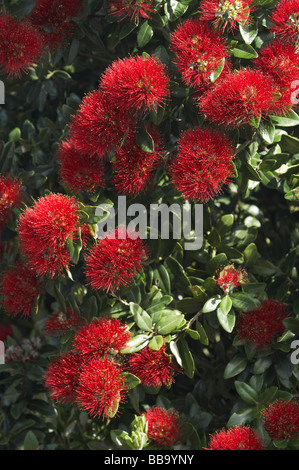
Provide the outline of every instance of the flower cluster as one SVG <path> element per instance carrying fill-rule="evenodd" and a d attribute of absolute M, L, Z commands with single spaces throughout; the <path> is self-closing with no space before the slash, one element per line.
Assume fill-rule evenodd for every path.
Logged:
<path fill-rule="evenodd" d="M 233 264 L 230 264 L 218 270 L 217 274 L 217 278 L 216 283 L 226 291 L 230 290 L 230 289 L 241 285 L 247 282 L 247 275 L 246 270 L 240 267 L 235 268 Z"/>
<path fill-rule="evenodd" d="M 120 351 L 125 347 L 131 336 L 127 326 L 116 319 L 104 317 L 94 320 L 80 327 L 76 332 L 71 350 L 56 357 L 47 368 L 45 376 L 45 385 L 53 401 L 75 404 L 92 416 L 104 419 L 115 415 L 120 404 L 124 400 L 127 389 L 127 385 Z"/>
<path fill-rule="evenodd" d="M 273 25 L 271 29 L 276 35 L 285 39 L 292 42 L 298 43 L 299 33 L 299 0 L 283 0 L 278 3 L 274 9 L 270 19 Z"/>
<path fill-rule="evenodd" d="M 61 311 L 56 311 L 46 319 L 45 325 L 45 329 L 48 334 L 56 334 L 60 335 L 66 333 L 71 330 L 75 330 L 81 325 L 84 320 L 79 313 L 70 309 L 68 306 L 65 313 Z"/>
<path fill-rule="evenodd" d="M 241 340 L 251 344 L 257 348 L 264 348 L 268 345 L 272 344 L 278 336 L 282 334 L 285 330 L 283 320 L 289 316 L 285 305 L 280 301 L 273 299 L 267 299 L 262 302 L 261 306 L 240 315 L 236 326 L 237 332 Z"/>
<path fill-rule="evenodd" d="M 259 435 L 253 428 L 248 425 L 237 425 L 232 427 L 227 430 L 223 429 L 220 431 L 215 433 L 210 437 L 210 441 L 207 450 L 216 450 L 220 451 L 227 450 L 263 450 L 264 448 L 263 444 Z"/>
<path fill-rule="evenodd" d="M 67 248 L 67 241 L 71 242 L 78 236 L 79 220 L 79 216 L 78 212 L 79 206 L 75 198 L 60 194 L 51 193 L 35 201 L 34 205 L 23 212 L 20 217 L 18 227 L 18 232 L 20 244 L 20 249 L 23 255 L 27 260 L 29 268 L 36 272 L 38 275 L 52 277 L 57 273 L 61 273 L 68 269 L 71 264 L 70 254 Z"/>
<path fill-rule="evenodd" d="M 165 449 L 169 449 L 174 447 L 179 442 L 181 435 L 181 422 L 179 414 L 171 409 L 167 410 L 158 406 L 155 406 L 145 412 L 145 417 L 147 422 L 148 430 L 148 436 L 151 441 L 159 447 Z"/>
<path fill-rule="evenodd" d="M 37 338 L 28 339 L 24 339 L 19 345 L 11 345 L 6 349 L 5 354 L 5 360 L 7 363 L 14 362 L 20 362 L 27 363 L 36 360 L 39 356 L 39 351 L 43 345 L 41 338 L 37 337 Z"/>
<path fill-rule="evenodd" d="M 22 184 L 17 178 L 13 178 L 9 175 L 5 174 L 1 174 L 0 177 L 0 229 L 6 225 L 10 217 L 12 212 L 15 208 L 19 207 L 22 200 Z"/>
<path fill-rule="evenodd" d="M 140 272 L 147 257 L 147 250 L 142 239 L 134 237 L 126 228 L 121 227 L 107 234 L 104 238 L 100 239 L 96 245 L 91 249 L 86 257 L 86 265 L 85 269 L 87 281 L 93 289 L 114 292 L 124 286 L 130 285 L 133 281 L 136 275 Z"/>
<path fill-rule="evenodd" d="M 264 421 L 264 427 L 268 432 L 271 439 L 276 440 L 284 439 L 291 440 L 299 436 L 299 403 L 294 400 L 289 401 L 283 400 L 277 400 L 268 405 L 262 412 L 262 414 Z"/>
<path fill-rule="evenodd" d="M 123 21 L 128 18 L 132 21 L 137 25 L 139 24 L 141 18 L 150 19 L 155 10 L 153 4 L 153 0 L 108 0 L 108 10 L 111 17 L 116 18 L 118 22 Z"/>
<path fill-rule="evenodd" d="M 243 26 L 246 24 L 251 23 L 250 15 L 254 9 L 253 0 L 203 0 L 200 5 L 200 11 L 202 15 L 202 19 L 205 21 L 211 21 L 214 26 L 222 28 L 223 30 L 228 26 L 230 30 L 236 29 L 239 25 Z"/>

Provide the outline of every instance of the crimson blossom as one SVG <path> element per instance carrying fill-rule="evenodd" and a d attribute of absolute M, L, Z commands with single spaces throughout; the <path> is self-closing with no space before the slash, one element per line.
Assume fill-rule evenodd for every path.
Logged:
<path fill-rule="evenodd" d="M 67 241 L 73 241 L 78 234 L 79 215 L 78 211 L 79 207 L 78 203 L 75 198 L 60 194 L 51 193 L 35 201 L 34 205 L 23 212 L 20 217 L 17 231 L 19 235 L 20 247 L 21 252 L 27 260 L 29 267 L 36 271 L 39 275 L 53 277 L 56 273 L 60 273 L 67 269 L 71 263 L 71 259 L 67 246 Z"/>
<path fill-rule="evenodd" d="M 229 56 L 226 41 L 220 33 L 214 30 L 211 26 L 197 18 L 190 18 L 180 24 L 170 36 L 170 48 L 174 53 L 174 63 L 180 73 L 185 84 L 199 89 L 204 88 L 211 84 L 213 80 L 212 76 L 223 68 L 225 62 L 227 62 Z"/>
<path fill-rule="evenodd" d="M 54 50 L 65 43 L 66 39 L 72 34 L 74 27 L 72 20 L 78 15 L 83 5 L 80 0 L 37 0 L 30 16 L 31 23 L 39 28 L 51 50 Z"/>
<path fill-rule="evenodd" d="M 20 261 L 17 261 L 13 266 L 9 268 L 3 273 L 1 281 L 1 294 L 3 297 L 2 306 L 6 313 L 13 317 L 20 316 L 25 318 L 29 318 L 37 304 L 38 298 L 42 291 L 40 282 L 34 271 L 30 270 L 27 265 Z"/>
<path fill-rule="evenodd" d="M 115 152 L 112 166 L 113 172 L 113 181 L 118 192 L 125 195 L 134 196 L 142 192 L 147 190 L 154 171 L 162 160 L 164 151 L 164 146 L 161 137 L 155 128 L 149 128 L 148 130 L 154 142 L 154 149 L 152 153 L 145 152 L 136 142 L 136 134 L 132 133 L 128 136 L 123 145 Z"/>
<path fill-rule="evenodd" d="M 103 72 L 100 83 L 100 88 L 113 106 L 120 111 L 135 115 L 156 109 L 164 105 L 169 93 L 169 78 L 164 66 L 160 60 L 153 56 L 144 57 L 142 56 L 135 56 L 116 60 Z"/>
<path fill-rule="evenodd" d="M 69 127 L 70 139 L 77 152 L 82 152 L 82 154 L 100 159 L 105 152 L 109 152 L 116 149 L 129 132 L 135 129 L 136 122 L 125 109 L 120 110 L 108 100 L 101 90 L 95 90 L 85 95 L 78 111 L 73 116 Z"/>
<path fill-rule="evenodd" d="M 276 337 L 280 335 L 285 331 L 285 327 L 282 321 L 289 316 L 285 305 L 281 302 L 275 299 L 265 299 L 260 306 L 253 310 L 240 314 L 239 318 L 236 324 L 236 330 L 241 340 L 242 340 L 251 344 L 257 348 L 264 348 L 269 344 L 273 343 Z"/>
<path fill-rule="evenodd" d="M 58 151 L 57 158 L 59 162 L 59 174 L 61 181 L 65 186 L 76 194 L 83 191 L 93 194 L 97 188 L 103 188 L 105 185 L 105 169 L 103 159 L 97 155 L 87 155 L 78 149 L 72 140 L 61 142 Z"/>
<path fill-rule="evenodd" d="M 286 110 L 278 100 L 277 88 L 269 75 L 265 75 L 261 71 L 247 68 L 238 70 L 227 74 L 222 80 L 217 81 L 214 87 L 202 95 L 197 103 L 202 112 L 210 122 L 229 128 L 244 127 L 250 124 L 254 120 L 264 118 L 270 114 L 284 113 Z"/>
<path fill-rule="evenodd" d="M 0 15 L 0 67 L 2 71 L 12 78 L 19 78 L 23 73 L 27 73 L 29 68 L 35 65 L 41 58 L 44 52 L 45 47 L 43 37 L 38 30 L 26 19 L 19 20 L 7 13 Z"/>
<path fill-rule="evenodd" d="M 213 25 L 225 29 L 228 25 L 230 30 L 236 29 L 240 25 L 244 26 L 246 23 L 250 23 L 252 21 L 250 15 L 253 10 L 253 0 L 203 0 L 200 5 L 201 18 L 205 21 L 212 21 Z"/>
<path fill-rule="evenodd" d="M 48 366 L 45 373 L 44 380 L 45 386 L 51 399 L 56 402 L 69 403 L 74 403 L 76 398 L 76 388 L 78 383 L 82 362 L 78 354 L 77 354 L 72 351 L 63 353 L 55 358 Z"/>
<path fill-rule="evenodd" d="M 274 25 L 269 29 L 273 32 L 278 36 L 291 41 L 298 42 L 299 36 L 299 0 L 281 0 L 275 7 L 270 18 L 270 20 Z"/>
<path fill-rule="evenodd" d="M 225 290 L 239 286 L 247 282 L 247 274 L 245 270 L 241 267 L 235 268 L 233 264 L 230 264 L 218 270 L 217 274 L 217 278 L 216 280 L 217 284 Z"/>
<path fill-rule="evenodd" d="M 264 419 L 264 426 L 267 431 L 272 439 L 278 440 L 283 439 L 287 439 L 291 440 L 298 436 L 299 432 L 299 403 L 294 400 L 288 401 L 279 399 L 269 404 L 261 413 Z"/>
<path fill-rule="evenodd" d="M 178 192 L 182 193 L 187 200 L 200 201 L 205 202 L 216 195 L 221 192 L 223 185 L 227 184 L 234 173 L 234 169 L 232 161 L 235 153 L 235 149 L 229 138 L 222 132 L 209 128 L 194 127 L 182 132 L 178 142 L 178 153 L 170 165 L 169 175 L 172 183 Z"/>
<path fill-rule="evenodd" d="M 83 319 L 78 312 L 74 311 L 69 307 L 67 307 L 65 312 L 59 311 L 55 311 L 52 315 L 48 317 L 45 323 L 45 329 L 48 334 L 55 334 L 55 333 L 60 335 L 65 333 L 71 330 L 76 330 L 82 323 Z"/>
<path fill-rule="evenodd" d="M 78 380 L 78 386 L 76 390 L 76 402 L 81 409 L 87 412 L 90 416 L 105 419 L 109 419 L 117 413 L 120 404 L 124 401 L 127 390 L 126 380 L 123 371 L 122 366 L 110 358 L 106 356 L 103 358 L 97 359 L 93 359 L 83 364 Z"/>
<path fill-rule="evenodd" d="M 133 281 L 136 274 L 142 270 L 143 264 L 147 258 L 147 251 L 143 239 L 131 237 L 128 231 L 124 228 L 118 228 L 114 231 L 110 232 L 103 238 L 99 240 L 98 244 L 91 249 L 86 257 L 86 275 L 88 282 L 93 289 L 113 292 L 117 290 L 121 287 L 130 285 Z"/>
<path fill-rule="evenodd" d="M 148 430 L 147 434 L 150 440 L 159 447 L 165 449 L 173 448 L 177 444 L 178 444 L 181 437 L 181 420 L 179 414 L 175 411 L 171 409 L 167 410 L 158 406 L 155 406 L 148 410 L 144 414 L 147 422 Z"/>
<path fill-rule="evenodd" d="M 73 341 L 73 349 L 80 354 L 85 360 L 89 360 L 93 358 L 100 358 L 108 354 L 113 355 L 117 354 L 124 348 L 131 337 L 131 334 L 126 324 L 122 324 L 118 319 L 114 318 L 102 317 L 104 318 L 98 318 L 81 327 L 77 332 Z"/>
<path fill-rule="evenodd" d="M 136 375 L 145 386 L 156 386 L 158 387 L 163 385 L 170 386 L 174 381 L 174 377 L 179 371 L 178 367 L 172 362 L 171 356 L 166 353 L 165 349 L 166 349 L 164 344 L 159 350 L 154 350 L 147 346 L 140 351 L 136 353 L 131 354 L 128 360 L 128 369 L 132 374 Z"/>
<path fill-rule="evenodd" d="M 2 174 L 0 177 L 0 229 L 7 223 L 12 212 L 15 208 L 19 207 L 22 200 L 22 183 L 16 178 L 14 178 L 7 174 Z"/>
<path fill-rule="evenodd" d="M 237 425 L 232 427 L 227 430 L 223 429 L 221 431 L 217 432 L 211 436 L 208 448 L 205 450 L 264 450 L 263 444 L 260 437 L 256 431 L 248 425 Z"/>
<path fill-rule="evenodd" d="M 137 25 L 139 24 L 141 18 L 150 19 L 155 10 L 154 9 L 152 0 L 108 0 L 108 11 L 112 17 L 116 18 L 118 22 L 120 22 L 128 18 L 132 21 Z"/>

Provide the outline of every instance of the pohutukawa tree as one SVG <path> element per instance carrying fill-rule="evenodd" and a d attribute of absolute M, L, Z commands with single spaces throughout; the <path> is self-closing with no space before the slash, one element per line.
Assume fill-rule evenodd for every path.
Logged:
<path fill-rule="evenodd" d="M 0 450 L 185 450 L 189 451 L 299 449 L 298 381 L 299 377 L 298 222 L 299 0 L 40 0 L 0 1 L 0 96 L 5 91 L 0 110 L 0 214 L 1 304 L 0 341 L 4 354 L 0 382 Z"/>

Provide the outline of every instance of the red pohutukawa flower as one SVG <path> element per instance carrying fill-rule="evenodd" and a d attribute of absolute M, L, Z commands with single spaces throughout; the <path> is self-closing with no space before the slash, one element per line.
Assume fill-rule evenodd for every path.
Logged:
<path fill-rule="evenodd" d="M 143 113 L 147 111 L 154 110 L 164 105 L 169 93 L 169 78 L 164 66 L 161 61 L 153 56 L 145 57 L 139 56 L 115 60 L 105 71 L 102 76 L 100 83 L 100 87 L 114 107 L 129 114 Z"/>
<path fill-rule="evenodd" d="M 15 208 L 19 207 L 22 200 L 22 183 L 18 179 L 14 178 L 6 174 L 2 174 L 4 175 L 0 175 L 0 228 L 6 225 L 12 212 Z"/>
<path fill-rule="evenodd" d="M 49 365 L 46 370 L 44 378 L 45 387 L 47 389 L 52 400 L 56 402 L 69 403 L 74 403 L 76 398 L 76 388 L 78 383 L 82 362 L 78 354 L 71 351 L 70 352 L 61 354 L 62 355 L 56 357 Z"/>
<path fill-rule="evenodd" d="M 136 143 L 136 135 L 132 133 L 128 136 L 125 142 L 114 155 L 113 167 L 113 180 L 116 188 L 119 193 L 125 194 L 130 196 L 134 196 L 147 189 L 154 171 L 162 159 L 164 148 L 161 138 L 156 129 L 148 128 L 149 133 L 153 139 L 154 145 L 154 151 L 150 153 L 143 151 L 141 147 Z"/>
<path fill-rule="evenodd" d="M 104 96 L 101 90 L 95 90 L 84 97 L 79 109 L 72 119 L 69 130 L 72 143 L 76 148 L 77 152 L 81 152 L 85 155 L 95 156 L 95 158 L 100 158 L 105 152 L 109 152 L 116 149 L 130 130 L 134 130 L 136 123 L 126 110 L 121 111 Z"/>
<path fill-rule="evenodd" d="M 172 362 L 172 357 L 165 352 L 165 344 L 158 350 L 154 350 L 147 346 L 139 352 L 131 354 L 128 360 L 128 369 L 132 374 L 136 375 L 145 386 L 160 386 L 164 385 L 169 386 L 174 382 L 175 375 L 179 372 L 179 368 Z"/>
<path fill-rule="evenodd" d="M 206 202 L 209 199 L 214 197 L 221 192 L 223 185 L 227 184 L 234 172 L 232 161 L 234 157 L 235 149 L 230 140 L 225 134 L 217 130 L 207 128 L 193 127 L 182 133 L 178 141 L 178 152 L 176 158 L 171 162 L 169 172 L 171 180 L 177 191 L 183 194 L 185 199 L 189 200 Z"/>
<path fill-rule="evenodd" d="M 46 275 L 52 278 L 56 273 L 60 273 L 67 269 L 71 263 L 70 255 L 66 245 L 68 241 L 73 241 L 74 237 L 78 235 L 79 213 L 78 214 L 79 205 L 75 198 L 60 194 L 56 194 L 52 193 L 38 199 L 33 206 L 25 210 L 21 215 L 19 220 L 18 231 L 21 251 L 26 258 L 29 266 L 42 276 Z"/>
<path fill-rule="evenodd" d="M 40 33 L 28 20 L 24 19 L 20 20 L 8 14 L 0 14 L 0 69 L 10 77 L 17 78 L 23 74 L 28 72 L 28 68 L 34 66 L 41 58 L 44 52 L 45 47 L 42 35 Z"/>
<path fill-rule="evenodd" d="M 290 401 L 282 400 L 277 400 L 267 406 L 261 413 L 264 419 L 264 428 L 268 431 L 270 438 L 275 440 L 286 439 L 291 440 L 298 436 L 299 432 L 299 403 L 294 400 Z"/>
<path fill-rule="evenodd" d="M 116 354 L 120 352 L 122 348 L 124 348 L 131 337 L 131 333 L 128 329 L 127 325 L 121 323 L 118 319 L 114 318 L 102 317 L 104 318 L 99 318 L 81 327 L 78 332 L 77 332 L 73 341 L 74 350 L 78 352 L 85 359 L 89 360 L 92 358 L 100 358 L 108 354 Z"/>
<path fill-rule="evenodd" d="M 283 0 L 277 4 L 271 15 L 270 20 L 273 24 L 273 27 L 269 28 L 278 36 L 280 36 L 287 40 L 289 40 L 297 42 L 299 38 L 299 0 Z"/>
<path fill-rule="evenodd" d="M 125 228 L 117 228 L 116 230 L 107 234 L 104 238 L 100 239 L 98 243 L 89 253 L 86 258 L 86 276 L 89 283 L 93 289 L 98 290 L 111 291 L 113 292 L 124 286 L 130 285 L 133 281 L 136 274 L 142 270 L 143 264 L 147 257 L 147 251 L 143 240 L 130 235 Z"/>
<path fill-rule="evenodd" d="M 267 299 L 262 302 L 261 306 L 253 310 L 247 312 L 240 315 L 236 325 L 236 329 L 240 339 L 253 345 L 258 348 L 263 348 L 274 342 L 275 338 L 280 335 L 285 331 L 285 327 L 283 324 L 283 320 L 289 316 L 285 306 L 283 303 L 274 299 Z"/>
<path fill-rule="evenodd" d="M 223 79 L 216 82 L 215 87 L 208 91 L 199 99 L 198 104 L 201 110 L 210 121 L 218 125 L 222 125 L 228 128 L 244 127 L 250 124 L 254 120 L 263 118 L 269 114 L 280 113 L 285 111 L 278 101 L 279 97 L 276 86 L 269 75 L 265 75 L 260 70 L 246 69 L 243 69 L 227 74 Z"/>
<path fill-rule="evenodd" d="M 299 79 L 299 55 L 294 44 L 285 41 L 281 39 L 270 42 L 266 47 L 261 49 L 259 57 L 253 60 L 255 67 L 271 77 L 277 87 L 277 92 L 282 96 L 277 100 L 277 105 L 281 104 L 281 108 L 291 108 L 293 105 L 291 98 L 292 92 L 292 83 Z"/>
<path fill-rule="evenodd" d="M 82 324 L 83 320 L 79 313 L 74 311 L 67 307 L 66 312 L 58 311 L 54 313 L 46 319 L 45 328 L 48 334 L 53 334 L 57 333 L 62 335 L 70 330 L 75 330 Z"/>
<path fill-rule="evenodd" d="M 178 443 L 181 436 L 181 420 L 179 414 L 173 410 L 169 409 L 169 410 L 156 406 L 144 412 L 148 427 L 148 436 L 158 447 L 167 449 L 172 448 Z"/>
<path fill-rule="evenodd" d="M 150 19 L 153 13 L 154 13 L 154 9 L 152 0 L 108 0 L 108 10 L 112 17 L 114 17 L 120 22 L 128 18 L 132 21 L 134 21 L 137 26 L 140 22 L 140 18 Z"/>
<path fill-rule="evenodd" d="M 85 191 L 91 194 L 94 193 L 97 188 L 103 188 L 105 185 L 105 171 L 103 159 L 96 155 L 87 155 L 77 148 L 72 141 L 64 141 L 60 144 L 57 156 L 59 163 L 59 173 L 61 181 L 65 186 L 76 194 L 82 191 Z"/>
<path fill-rule="evenodd" d="M 179 25 L 170 37 L 170 49 L 175 53 L 174 62 L 182 77 L 183 82 L 187 85 L 198 88 L 209 85 L 213 82 L 213 75 L 223 68 L 225 60 L 228 58 L 228 49 L 224 38 L 207 24 L 202 22 L 197 18 L 190 18 Z"/>
<path fill-rule="evenodd" d="M 51 50 L 55 50 L 59 46 L 64 44 L 69 35 L 73 33 L 74 24 L 72 21 L 79 13 L 83 5 L 81 1 L 77 0 L 37 0 L 30 17 L 31 22 L 40 29 L 44 36 L 47 43 Z"/>
<path fill-rule="evenodd" d="M 241 285 L 247 282 L 247 274 L 245 270 L 241 267 L 235 268 L 233 264 L 230 264 L 218 270 L 217 274 L 217 278 L 216 283 L 220 286 L 225 290 L 230 290 L 230 289 Z"/>
<path fill-rule="evenodd" d="M 6 270 L 3 274 L 1 281 L 1 295 L 3 296 L 2 305 L 4 310 L 12 317 L 21 316 L 27 318 L 30 316 L 36 306 L 39 294 L 42 293 L 40 282 L 35 273 L 30 270 L 27 265 L 20 261 L 17 261 L 14 265 Z"/>
<path fill-rule="evenodd" d="M 76 392 L 76 402 L 82 410 L 86 411 L 90 416 L 105 419 L 109 419 L 117 413 L 119 406 L 124 400 L 127 389 L 125 376 L 121 365 L 106 356 L 100 359 L 93 359 L 88 362 L 83 364 L 79 378 L 79 383 Z"/>
<path fill-rule="evenodd" d="M 211 436 L 209 444 L 207 450 L 263 450 L 264 448 L 261 438 L 258 434 L 254 429 L 247 425 L 239 425 L 231 427 L 227 430 L 223 429 Z"/>
<path fill-rule="evenodd" d="M 236 28 L 240 25 L 244 25 L 251 22 L 250 14 L 253 10 L 253 0 L 203 0 L 200 5 L 201 17 L 203 21 L 211 21 L 216 26 L 225 29 L 227 25 L 232 30 Z"/>

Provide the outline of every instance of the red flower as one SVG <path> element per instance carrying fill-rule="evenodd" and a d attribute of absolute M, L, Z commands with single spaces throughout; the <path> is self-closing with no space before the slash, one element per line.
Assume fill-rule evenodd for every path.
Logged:
<path fill-rule="evenodd" d="M 39 32 L 27 19 L 20 20 L 8 14 L 0 14 L 0 67 L 4 73 L 8 74 L 9 77 L 16 78 L 20 77 L 22 73 L 27 73 L 29 67 L 32 67 L 35 63 L 41 59 L 45 48 L 42 35 Z"/>
<path fill-rule="evenodd" d="M 270 21 L 275 25 L 269 29 L 278 36 L 280 36 L 287 40 L 289 40 L 297 42 L 299 37 L 299 0 L 283 0 L 277 4 L 271 15 Z"/>
<path fill-rule="evenodd" d="M 223 68 L 224 61 L 228 59 L 228 50 L 224 38 L 207 24 L 202 22 L 197 18 L 190 18 L 179 25 L 170 37 L 170 47 L 174 52 L 175 55 L 174 62 L 180 73 L 185 84 L 194 87 L 200 88 L 211 84 L 212 79 L 212 75 Z"/>
<path fill-rule="evenodd" d="M 105 317 L 103 318 L 99 318 L 81 327 L 77 333 L 73 341 L 74 348 L 84 359 L 99 358 L 108 354 L 117 354 L 125 347 L 131 336 L 131 334 L 126 325 L 121 323 L 118 319 Z"/>
<path fill-rule="evenodd" d="M 142 150 L 136 143 L 136 135 L 132 133 L 128 136 L 125 142 L 114 155 L 113 170 L 114 174 L 113 181 L 118 192 L 126 195 L 133 196 L 147 189 L 153 172 L 156 168 L 158 164 L 162 159 L 164 149 L 161 137 L 155 129 L 150 128 L 148 130 L 154 141 L 154 150 L 152 153 L 148 153 Z"/>
<path fill-rule="evenodd" d="M 281 96 L 277 102 L 277 106 L 281 106 L 282 109 L 292 107 L 291 95 L 292 93 L 292 83 L 296 81 L 299 77 L 299 55 L 295 46 L 291 43 L 279 39 L 271 42 L 265 47 L 261 49 L 259 57 L 253 61 L 254 65 L 265 74 L 269 75 L 273 80 L 277 87 L 277 91 Z"/>
<path fill-rule="evenodd" d="M 148 436 L 158 447 L 165 448 L 171 448 L 178 443 L 181 436 L 180 421 L 180 417 L 178 413 L 172 410 L 167 410 L 156 406 L 148 410 L 144 413 L 145 415 L 148 427 Z"/>
<path fill-rule="evenodd" d="M 205 202 L 209 199 L 214 197 L 220 192 L 223 185 L 227 184 L 234 171 L 232 163 L 234 156 L 235 150 L 231 142 L 226 135 L 219 131 L 206 128 L 195 127 L 183 132 L 178 141 L 178 153 L 176 157 L 170 165 L 170 176 L 173 184 L 177 191 L 181 192 L 186 199 Z"/>
<path fill-rule="evenodd" d="M 128 360 L 128 369 L 132 374 L 136 375 L 145 386 L 156 386 L 158 387 L 163 385 L 170 386 L 174 381 L 174 377 L 179 371 L 178 367 L 174 364 L 172 362 L 171 356 L 165 352 L 165 344 L 158 350 L 153 350 L 147 346 L 139 352 L 131 354 Z"/>
<path fill-rule="evenodd" d="M 76 392 L 76 401 L 80 408 L 88 413 L 93 417 L 105 419 L 114 416 L 118 409 L 120 403 L 124 400 L 124 396 L 127 390 L 125 377 L 121 366 L 106 356 L 101 359 L 93 359 L 83 365 L 79 378 L 79 383 Z"/>
<path fill-rule="evenodd" d="M 132 21 L 134 21 L 137 26 L 140 22 L 140 18 L 150 19 L 154 10 L 152 4 L 152 0 L 108 0 L 108 10 L 112 17 L 114 17 L 120 22 L 128 18 Z"/>
<path fill-rule="evenodd" d="M 283 303 L 274 299 L 268 299 L 263 301 L 260 307 L 242 314 L 241 314 L 237 323 L 237 331 L 240 338 L 241 339 L 254 345 L 258 348 L 264 348 L 268 344 L 273 343 L 276 337 L 282 334 L 286 330 L 283 324 L 283 320 L 289 316 Z"/>
<path fill-rule="evenodd" d="M 202 14 L 201 18 L 205 21 L 211 21 L 217 27 L 222 26 L 222 30 L 228 25 L 231 30 L 235 29 L 240 25 L 244 25 L 251 22 L 250 14 L 253 10 L 253 0 L 203 0 L 200 6 L 200 10 Z"/>
<path fill-rule="evenodd" d="M 50 396 L 53 401 L 68 403 L 74 403 L 76 396 L 76 389 L 78 382 L 81 365 L 81 358 L 76 354 L 71 351 L 56 357 L 47 368 L 44 379 L 45 385 L 48 390 Z"/>
<path fill-rule="evenodd" d="M 235 270 L 233 263 L 221 269 L 217 273 L 217 278 L 216 283 L 220 286 L 225 290 L 229 290 L 230 288 L 239 286 L 247 282 L 247 274 L 245 270 L 239 267 Z"/>
<path fill-rule="evenodd" d="M 47 43 L 52 50 L 54 50 L 65 42 L 68 36 L 72 34 L 73 30 L 73 26 L 72 19 L 76 17 L 82 7 L 81 1 L 77 0 L 37 0 L 34 9 L 33 9 L 30 17 L 32 24 L 38 27 L 43 34 Z"/>
<path fill-rule="evenodd" d="M 299 433 L 299 406 L 298 402 L 294 401 L 276 400 L 276 401 L 267 406 L 261 413 L 264 419 L 264 425 L 269 434 L 271 438 L 277 440 L 284 439 L 288 439 L 293 440 Z"/>
<path fill-rule="evenodd" d="M 278 102 L 277 88 L 269 76 L 264 75 L 260 70 L 242 69 L 226 75 L 223 80 L 217 81 L 215 87 L 210 90 L 203 95 L 198 102 L 199 107 L 209 120 L 218 125 L 222 125 L 228 128 L 243 127 L 249 124 L 254 119 L 260 119 L 271 113 L 280 112 L 285 111 Z"/>
<path fill-rule="evenodd" d="M 18 229 L 20 244 L 20 248 L 23 254 L 27 259 L 29 266 L 33 269 L 40 275 L 46 275 L 53 277 L 57 271 L 59 274 L 71 264 L 70 256 L 66 246 L 68 240 L 72 241 L 78 233 L 78 227 L 79 217 L 78 210 L 79 206 L 77 202 L 74 198 L 60 194 L 52 194 L 37 199 L 33 207 L 26 209 L 20 217 Z"/>
<path fill-rule="evenodd" d="M 74 115 L 69 129 L 72 143 L 78 152 L 82 152 L 86 157 L 95 155 L 95 158 L 100 158 L 105 152 L 109 152 L 116 149 L 127 134 L 129 130 L 134 129 L 136 124 L 132 117 L 125 109 L 121 111 L 104 96 L 101 90 L 95 90 L 85 96 L 80 107 L 78 112 Z"/>
<path fill-rule="evenodd" d="M 0 327 L 0 341 L 4 341 L 8 338 L 6 337 L 13 337 L 13 330 L 11 325 L 9 324 L 1 324 Z"/>
<path fill-rule="evenodd" d="M 6 225 L 14 208 L 18 208 L 22 200 L 22 184 L 17 178 L 13 178 L 9 175 L 0 175 L 0 228 Z"/>
<path fill-rule="evenodd" d="M 237 425 L 227 430 L 224 429 L 212 435 L 207 450 L 263 450 L 263 445 L 259 436 L 256 431 L 247 425 Z"/>
<path fill-rule="evenodd" d="M 29 269 L 26 264 L 19 261 L 12 267 L 7 269 L 3 274 L 1 281 L 1 294 L 3 297 L 2 304 L 3 308 L 10 316 L 15 317 L 19 315 L 28 319 L 36 306 L 38 297 L 42 292 L 41 286 L 36 274 Z"/>
<path fill-rule="evenodd" d="M 78 150 L 72 141 L 64 141 L 60 144 L 57 157 L 59 162 L 59 173 L 62 183 L 68 188 L 76 194 L 81 191 L 85 191 L 91 194 L 95 192 L 96 188 L 103 188 L 105 184 L 104 165 L 102 159 L 95 155 L 93 156 L 87 155 Z"/>
<path fill-rule="evenodd" d="M 146 57 L 140 56 L 133 57 L 115 60 L 104 72 L 100 83 L 100 87 L 104 92 L 106 96 L 115 108 L 120 110 L 129 114 L 143 113 L 155 109 L 159 106 L 163 106 L 169 93 L 169 78 L 161 61 L 153 56 Z"/>
<path fill-rule="evenodd" d="M 82 324 L 82 317 L 78 313 L 73 311 L 67 306 L 66 313 L 60 312 L 62 311 L 57 311 L 46 320 L 45 327 L 46 331 L 50 334 L 56 333 L 63 334 L 70 330 L 74 330 L 80 325 Z"/>
<path fill-rule="evenodd" d="M 86 273 L 87 279 L 92 288 L 113 292 L 123 286 L 126 286 L 132 283 L 136 274 L 141 271 L 144 260 L 145 261 L 147 254 L 143 240 L 139 238 L 131 238 L 129 233 L 124 229 L 117 228 L 114 232 L 108 234 L 105 238 L 101 239 L 95 247 L 91 250 L 86 259 Z"/>

